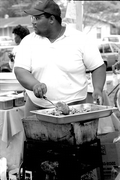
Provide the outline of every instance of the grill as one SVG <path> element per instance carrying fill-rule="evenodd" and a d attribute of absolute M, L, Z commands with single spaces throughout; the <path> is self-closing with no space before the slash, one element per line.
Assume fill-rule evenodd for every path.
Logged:
<path fill-rule="evenodd" d="M 92 140 L 96 137 L 98 126 L 98 119 L 93 120 L 89 122 L 84 122 L 78 123 L 80 122 L 74 123 L 64 124 L 57 124 L 49 123 L 41 121 L 38 121 L 34 115 L 32 119 L 33 120 L 25 119 L 27 120 L 23 120 L 23 123 L 27 140 L 41 141 L 50 142 L 58 142 L 64 144 L 74 145 L 74 144 L 78 145 Z"/>
<path fill-rule="evenodd" d="M 27 170 L 32 171 L 32 179 L 34 180 L 38 179 L 45 180 L 49 179 L 50 180 L 74 180 L 72 179 L 80 180 L 83 175 L 88 172 L 92 171 L 93 169 L 97 169 L 100 175 L 99 179 L 104 180 L 103 173 L 102 161 L 100 149 L 100 140 L 96 138 L 95 139 L 89 142 L 87 142 L 81 145 L 73 145 L 71 146 L 67 145 L 63 145 L 59 143 L 50 142 L 28 141 L 25 142 L 24 147 L 24 153 L 23 174 L 22 179 L 25 179 L 25 171 Z"/>
<path fill-rule="evenodd" d="M 94 169 L 98 168 L 100 172 L 100 176 L 101 180 L 104 180 L 103 174 L 101 152 L 100 141 L 97 137 L 98 121 L 99 117 L 104 117 L 110 115 L 116 108 L 109 107 L 103 106 L 97 106 L 97 111 L 95 111 L 74 115 L 58 117 L 51 116 L 46 114 L 40 109 L 39 113 L 35 111 L 35 115 L 22 119 L 26 136 L 26 140 L 24 146 L 24 151 L 23 174 L 23 179 L 25 179 L 25 170 L 32 170 L 33 180 L 39 179 L 44 180 L 74 180 L 72 179 L 80 180 L 83 174 Z M 87 104 L 87 107 L 94 107 L 90 104 Z M 78 108 L 80 106 L 75 106 Z M 52 109 L 48 110 L 51 111 Z"/>

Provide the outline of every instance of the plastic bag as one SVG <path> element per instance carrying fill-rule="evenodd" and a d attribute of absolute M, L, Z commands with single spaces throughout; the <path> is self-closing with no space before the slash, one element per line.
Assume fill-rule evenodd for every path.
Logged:
<path fill-rule="evenodd" d="M 6 157 L 5 159 L 4 157 L 0 159 L 0 180 L 7 180 L 6 172 L 7 170 L 7 162 Z"/>
<path fill-rule="evenodd" d="M 112 115 L 107 117 L 101 118 L 99 118 L 98 129 L 98 134 L 102 134 L 106 133 L 113 132 L 115 131 L 115 127 L 113 121 L 114 120 L 116 122 L 112 117 L 114 117 Z M 106 91 L 103 91 L 103 98 L 104 100 L 103 105 L 107 106 L 111 106 L 111 103 Z"/>
<path fill-rule="evenodd" d="M 120 122 L 118 118 L 115 113 L 112 113 L 111 116 L 112 120 L 115 130 L 115 131 L 119 131 L 120 133 Z"/>
<path fill-rule="evenodd" d="M 116 86 L 119 82 L 118 74 L 114 74 L 114 72 L 112 76 L 113 76 L 113 86 Z"/>

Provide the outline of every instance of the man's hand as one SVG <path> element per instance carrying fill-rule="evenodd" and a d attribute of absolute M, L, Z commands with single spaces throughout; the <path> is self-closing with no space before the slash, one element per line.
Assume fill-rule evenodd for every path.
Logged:
<path fill-rule="evenodd" d="M 8 54 L 9 59 L 10 57 L 11 62 L 14 62 L 15 56 L 15 54 L 14 56 L 11 52 L 10 54 Z"/>
<path fill-rule="evenodd" d="M 95 89 L 92 96 L 93 96 L 93 103 L 101 105 L 103 104 L 103 98 L 102 93 L 99 89 Z"/>
<path fill-rule="evenodd" d="M 45 93 L 46 95 L 47 90 L 47 86 L 43 83 L 39 83 L 41 82 L 38 83 L 33 86 L 33 90 L 34 94 L 37 98 L 42 98 Z"/>

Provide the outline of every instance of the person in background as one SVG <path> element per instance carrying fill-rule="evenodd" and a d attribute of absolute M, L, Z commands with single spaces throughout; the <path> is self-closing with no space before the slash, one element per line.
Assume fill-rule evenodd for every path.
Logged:
<path fill-rule="evenodd" d="M 117 74 L 119 72 L 116 72 L 120 70 L 120 61 L 119 61 L 117 62 L 112 66 L 112 70 L 114 74 Z"/>
<path fill-rule="evenodd" d="M 14 28 L 12 32 L 14 36 L 14 38 L 16 45 L 13 50 L 12 53 L 9 54 L 10 62 L 9 60 L 9 65 L 11 69 L 13 69 L 15 56 L 18 48 L 18 46 L 23 38 L 27 35 L 31 33 L 30 32 L 28 28 L 24 26 L 20 25 L 18 25 L 15 27 Z"/>
<path fill-rule="evenodd" d="M 14 72 L 18 81 L 25 88 L 27 93 L 27 97 L 25 107 L 25 117 L 27 116 L 34 115 L 29 111 L 53 107 L 49 102 L 44 99 L 44 95 L 55 104 L 59 101 L 62 101 L 69 105 L 74 105 L 86 102 L 88 81 L 86 75 L 86 69 L 89 69 L 92 73 L 92 79 L 94 91 L 93 92 L 93 99 L 96 103 L 98 98 L 102 105 L 102 94 L 103 88 L 106 78 L 106 68 L 102 59 L 99 51 L 97 47 L 93 42 L 89 41 L 88 37 L 80 31 L 74 29 L 69 26 L 62 26 L 61 11 L 58 5 L 52 0 L 39 1 L 32 9 L 24 11 L 29 15 L 31 15 L 31 20 L 34 30 L 32 33 L 23 39 L 19 46 L 19 50 L 15 58 Z"/>

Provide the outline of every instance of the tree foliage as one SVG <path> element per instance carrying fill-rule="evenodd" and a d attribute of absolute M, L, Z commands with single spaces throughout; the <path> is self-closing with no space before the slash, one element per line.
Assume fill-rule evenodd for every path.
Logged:
<path fill-rule="evenodd" d="M 115 22 L 116 24 L 119 23 L 120 19 L 120 1 L 116 1 L 112 0 L 114 1 L 84 1 L 83 8 L 84 15 L 89 14 L 95 15 L 97 17 L 104 19 L 108 21 Z M 26 9 L 30 8 L 34 3 L 35 2 L 40 0 L 0 0 L 0 17 L 4 17 L 7 13 L 10 17 L 25 16 L 24 11 Z M 60 6 L 62 10 L 62 13 L 65 13 L 66 9 L 66 8 L 63 2 L 66 1 L 71 1 L 69 0 L 55 0 Z"/>
<path fill-rule="evenodd" d="M 103 19 L 107 21 L 118 23 L 120 18 L 120 1 L 84 1 L 84 7 L 83 5 L 84 9 L 84 14 L 88 14 L 92 15 L 91 14 L 99 18 L 99 19 Z"/>

